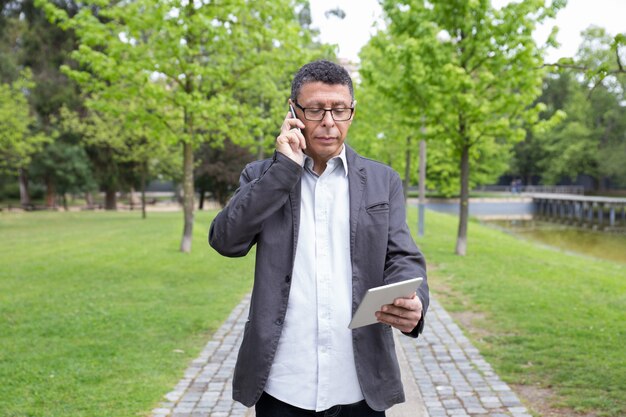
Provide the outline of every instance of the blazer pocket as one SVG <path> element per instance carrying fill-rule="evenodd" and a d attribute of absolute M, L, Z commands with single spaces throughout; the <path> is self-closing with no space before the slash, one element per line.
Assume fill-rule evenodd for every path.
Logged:
<path fill-rule="evenodd" d="M 379 202 L 370 205 L 366 207 L 366 212 L 370 214 L 389 212 L 389 203 L 387 202 Z"/>

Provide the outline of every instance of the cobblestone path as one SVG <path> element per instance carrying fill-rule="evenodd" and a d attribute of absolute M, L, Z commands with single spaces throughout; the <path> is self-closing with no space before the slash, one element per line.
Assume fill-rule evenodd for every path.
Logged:
<path fill-rule="evenodd" d="M 531 417 L 514 392 L 497 375 L 437 301 L 431 298 L 425 331 L 418 339 L 396 336 L 401 364 L 410 367 L 410 372 L 404 374 L 403 378 L 415 383 L 412 391 L 405 382 L 409 406 L 397 406 L 387 412 L 388 417 L 469 417 Z M 253 416 L 255 412 L 232 400 L 232 375 L 238 350 L 241 340 L 250 300 L 249 294 L 240 303 L 207 344 L 198 358 L 191 363 L 184 376 L 172 391 L 165 396 L 165 401 L 151 413 L 153 417 L 236 417 Z"/>

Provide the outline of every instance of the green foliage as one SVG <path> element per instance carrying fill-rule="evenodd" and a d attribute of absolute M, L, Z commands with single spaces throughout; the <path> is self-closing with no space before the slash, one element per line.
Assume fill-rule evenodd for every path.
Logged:
<path fill-rule="evenodd" d="M 9 17 L 0 6 L 0 84 L 12 82 L 19 78 L 19 72 L 20 74 L 18 59 L 15 53 L 14 45 L 16 45 L 25 25 L 25 21 Z"/>
<path fill-rule="evenodd" d="M 82 115 L 65 108 L 61 110 L 58 122 L 59 128 L 58 134 L 78 138 L 85 147 L 94 164 L 95 174 L 103 186 L 113 184 L 116 188 L 120 186 L 127 188 L 131 186 L 137 187 L 138 181 L 127 181 L 116 174 L 110 175 L 106 173 L 115 167 L 127 167 L 126 171 L 130 171 L 132 177 L 138 178 L 144 176 L 146 180 L 163 174 L 180 181 L 180 155 L 175 145 L 159 139 L 156 132 L 148 121 L 141 122 L 135 119 L 124 117 L 125 104 L 132 105 L 132 102 L 119 103 L 115 113 L 99 111 L 95 108 L 82 110 Z M 89 103 L 96 107 L 96 100 Z M 119 168 L 113 171 L 120 172 Z"/>
<path fill-rule="evenodd" d="M 577 68 L 582 69 L 586 82 L 592 89 L 601 84 L 611 91 L 626 97 L 624 89 L 626 86 L 626 71 L 623 64 L 626 63 L 626 44 L 623 42 L 625 34 L 619 34 L 614 37 L 607 33 L 606 29 L 596 26 L 591 26 L 581 33 L 583 40 L 577 52 L 574 63 Z"/>
<path fill-rule="evenodd" d="M 205 141 L 218 146 L 227 138 L 242 146 L 265 146 L 272 106 L 288 75 L 316 53 L 311 47 L 310 32 L 298 24 L 298 19 L 306 19 L 307 1 L 277 0 L 258 2 L 234 0 L 218 4 L 181 1 L 138 0 L 131 2 L 104 3 L 99 0 L 89 0 L 73 17 L 49 0 L 37 0 L 37 4 L 45 10 L 49 18 L 63 28 L 73 30 L 81 43 L 72 56 L 79 64 L 78 68 L 63 66 L 64 72 L 77 81 L 90 96 L 88 108 L 126 119 L 124 126 L 132 125 L 128 134 L 140 141 L 183 145 L 182 177 L 185 224 L 181 246 L 181 251 L 190 252 L 194 196 L 193 149 Z M 151 149 L 138 145 L 132 149 Z M 272 124 L 273 133 L 280 123 Z"/>
<path fill-rule="evenodd" d="M 550 74 L 545 78 L 543 92 L 538 101 L 545 106 L 540 118 L 553 120 L 558 119 L 558 123 L 542 123 L 540 129 L 534 129 L 516 149 L 512 172 L 526 177 L 541 176 L 542 182 L 552 184 L 562 181 L 575 181 L 582 173 L 594 179 L 596 189 L 607 186 L 609 180 L 613 186 L 626 185 L 626 166 L 623 162 L 626 148 L 626 97 L 624 90 L 626 75 L 619 72 L 619 55 L 616 42 L 603 28 L 592 27 L 583 32 L 583 40 L 575 59 L 563 60 L 558 72 Z"/>
<path fill-rule="evenodd" d="M 582 174 L 593 177 L 595 190 L 609 185 L 626 186 L 626 166 L 623 162 L 623 156 L 626 149 L 626 76 L 623 65 L 625 58 L 624 53 L 623 34 L 612 37 L 602 28 L 593 26 L 582 32 L 583 39 L 575 58 L 563 58 L 554 67 L 554 72 L 546 77 L 540 102 L 546 106 L 541 118 L 558 117 L 559 123 L 544 124 L 541 129 L 535 129 L 516 150 L 512 172 L 528 177 L 541 176 L 544 183 L 557 183 L 564 180 L 574 181 Z"/>
<path fill-rule="evenodd" d="M 355 115 L 355 122 L 352 127 L 348 138 L 350 145 L 359 150 L 363 155 L 378 159 L 393 167 L 400 172 L 404 171 L 406 161 L 407 141 L 412 145 L 407 150 L 415 149 L 415 145 L 422 136 L 419 130 L 413 130 L 407 120 L 405 113 L 401 107 L 401 102 L 388 93 L 389 84 L 394 76 L 394 65 L 385 57 L 383 48 L 392 40 L 386 32 L 380 32 L 371 38 L 368 44 L 364 46 L 360 53 L 361 67 L 359 71 L 362 81 L 355 86 L 355 96 L 357 101 Z M 374 79 L 375 73 L 386 76 Z M 416 160 L 414 151 L 412 161 Z"/>
<path fill-rule="evenodd" d="M 44 7 L 49 17 L 63 27 L 75 30 L 80 40 L 80 48 L 71 55 L 82 65 L 77 69 L 65 67 L 65 71 L 91 93 L 97 93 L 91 104 L 100 110 L 123 116 L 151 126 L 157 137 L 174 143 L 187 142 L 195 145 L 205 141 L 219 142 L 227 136 L 243 143 L 250 140 L 250 132 L 260 119 L 252 110 L 259 102 L 240 100 L 251 86 L 260 84 L 266 88 L 268 96 L 272 96 L 276 78 L 289 73 L 307 57 L 306 50 L 309 35 L 298 27 L 295 13 L 283 13 L 294 8 L 294 3 L 286 0 L 250 3 L 242 0 L 228 2 L 220 5 L 177 2 L 166 3 L 150 0 L 102 5 L 93 1 L 94 7 L 84 7 L 72 18 L 49 2 L 41 0 L 39 4 Z M 282 53 L 276 54 L 276 48 L 281 48 Z"/>
<path fill-rule="evenodd" d="M 48 184 L 53 184 L 55 191 L 62 195 L 66 193 L 77 193 L 97 190 L 91 163 L 82 145 L 66 143 L 60 140 L 49 144 L 45 147 L 32 164 L 29 173 L 34 177 L 42 178 Z"/>
<path fill-rule="evenodd" d="M 63 105 L 74 109 L 81 105 L 77 85 L 60 72 L 60 65 L 73 65 L 68 53 L 75 47 L 75 37 L 71 31 L 64 31 L 49 22 L 44 13 L 35 6 L 33 0 L 10 0 L 1 3 L 1 12 L 4 22 L 0 26 L 0 77 L 11 82 L 19 77 L 19 69 L 27 68 L 31 71 L 33 84 L 29 97 L 32 112 L 37 118 L 37 128 L 44 131 L 48 129 L 51 116 L 56 115 Z M 58 1 L 55 3 L 67 13 L 73 14 L 78 6 L 72 1 Z"/>
<path fill-rule="evenodd" d="M 196 188 L 202 191 L 211 191 L 215 199 L 222 207 L 225 206 L 232 193 L 238 187 L 240 174 L 247 163 L 255 158 L 247 148 L 236 145 L 227 139 L 224 142 L 222 147 L 216 148 L 207 143 L 200 146 L 195 155 L 198 162 L 195 171 L 194 176 L 196 179 Z"/>
<path fill-rule="evenodd" d="M 71 64 L 69 52 L 74 46 L 75 39 L 71 31 L 63 31 L 49 22 L 43 12 L 35 7 L 33 0 L 9 0 L 0 3 L 0 79 L 10 83 L 21 82 L 20 70 L 24 69 L 30 73 L 28 80 L 31 84 L 21 92 L 27 95 L 29 117 L 21 119 L 29 124 L 30 139 L 24 142 L 25 147 L 37 137 L 41 138 L 41 142 L 50 141 L 55 135 L 56 125 L 50 120 L 57 116 L 60 108 L 64 106 L 74 109 L 81 106 L 78 86 L 59 71 L 62 64 Z M 29 204 L 29 191 L 39 190 L 43 186 L 45 179 L 36 177 L 28 173 L 30 159 L 37 164 L 40 157 L 47 157 L 41 143 L 28 153 L 32 155 L 21 162 L 20 179 L 22 194 L 20 200 L 23 205 Z M 75 13 L 76 5 L 73 1 L 56 2 L 69 13 Z M 49 195 L 55 184 L 47 183 Z M 23 113 L 21 108 L 17 113 Z"/>
<path fill-rule="evenodd" d="M 525 137 L 525 127 L 536 123 L 541 108 L 532 104 L 541 92 L 543 52 L 531 36 L 536 26 L 555 14 L 565 2 L 555 1 L 548 5 L 541 1 L 512 2 L 500 9 L 493 8 L 490 0 L 410 0 L 404 1 L 386 0 L 381 2 L 387 17 L 387 33 L 373 39 L 370 47 L 379 50 L 373 53 L 367 50 L 363 57 L 362 77 L 378 92 L 372 94 L 393 101 L 394 120 L 411 132 L 417 132 L 424 126 L 429 141 L 438 143 L 432 147 L 436 163 L 435 172 L 430 174 L 430 179 L 436 178 L 439 187 L 448 192 L 456 177 L 461 190 L 461 209 L 458 253 L 463 253 L 467 220 L 467 200 L 471 183 L 494 179 L 506 169 L 512 145 Z M 457 168 L 440 162 L 446 160 L 457 161 Z M 395 137 L 401 143 L 405 137 Z"/>
<path fill-rule="evenodd" d="M 541 72 L 536 70 L 543 64 L 541 52 L 532 39 L 532 29 L 556 9 L 556 4 L 549 8 L 534 2 L 512 3 L 499 10 L 492 8 L 489 1 L 459 1 L 431 2 L 427 5 L 422 1 L 404 2 L 405 6 L 400 8 L 394 1 L 386 1 L 383 6 L 391 22 L 389 28 L 394 40 L 386 45 L 385 54 L 399 69 L 391 80 L 393 87 L 388 89 L 389 93 L 397 92 L 402 106 L 413 109 L 413 114 L 422 113 L 426 118 L 433 140 L 450 140 L 451 147 L 459 154 L 464 147 L 480 146 L 493 137 L 492 143 L 483 146 L 495 146 L 505 150 L 513 143 L 523 137 L 522 123 L 529 114 L 528 108 L 541 91 Z M 413 122 L 419 126 L 419 119 Z"/>
<path fill-rule="evenodd" d="M 36 120 L 31 115 L 25 92 L 33 87 L 29 72 L 25 71 L 19 80 L 11 84 L 0 84 L 0 171 L 8 172 L 27 167 L 33 154 L 37 152 L 49 138 L 41 134 L 33 133 L 33 126 Z"/>

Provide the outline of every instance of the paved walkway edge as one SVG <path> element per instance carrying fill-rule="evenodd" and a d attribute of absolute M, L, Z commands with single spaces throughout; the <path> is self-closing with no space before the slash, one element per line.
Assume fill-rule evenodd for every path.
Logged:
<path fill-rule="evenodd" d="M 430 417 L 425 407 L 424 401 L 422 397 L 414 376 L 402 343 L 400 339 L 408 337 L 403 335 L 398 331 L 394 330 L 394 336 L 396 348 L 396 352 L 401 372 L 406 401 L 391 408 L 386 412 L 386 417 Z"/>
<path fill-rule="evenodd" d="M 418 339 L 409 338 L 394 331 L 394 335 L 407 401 L 393 407 L 386 412 L 389 417 L 531 417 L 514 392 L 498 376 L 466 337 L 450 316 L 436 300 L 431 298 L 425 331 Z M 152 417 L 245 417 L 254 416 L 254 411 L 232 400 L 232 377 L 238 351 L 242 338 L 250 301 L 250 295 L 246 295 L 204 348 L 199 357 L 192 362 L 175 388 L 165 396 L 165 401 L 152 411 Z"/>

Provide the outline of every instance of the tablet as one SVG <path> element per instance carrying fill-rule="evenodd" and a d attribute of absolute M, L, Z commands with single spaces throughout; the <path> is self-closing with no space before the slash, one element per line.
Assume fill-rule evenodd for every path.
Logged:
<path fill-rule="evenodd" d="M 411 297 L 417 290 L 423 279 L 424 278 L 421 277 L 369 289 L 358 307 L 348 327 L 349 329 L 353 329 L 364 326 L 379 322 L 374 314 L 384 305 L 392 304 L 395 299 L 401 297 Z"/>

